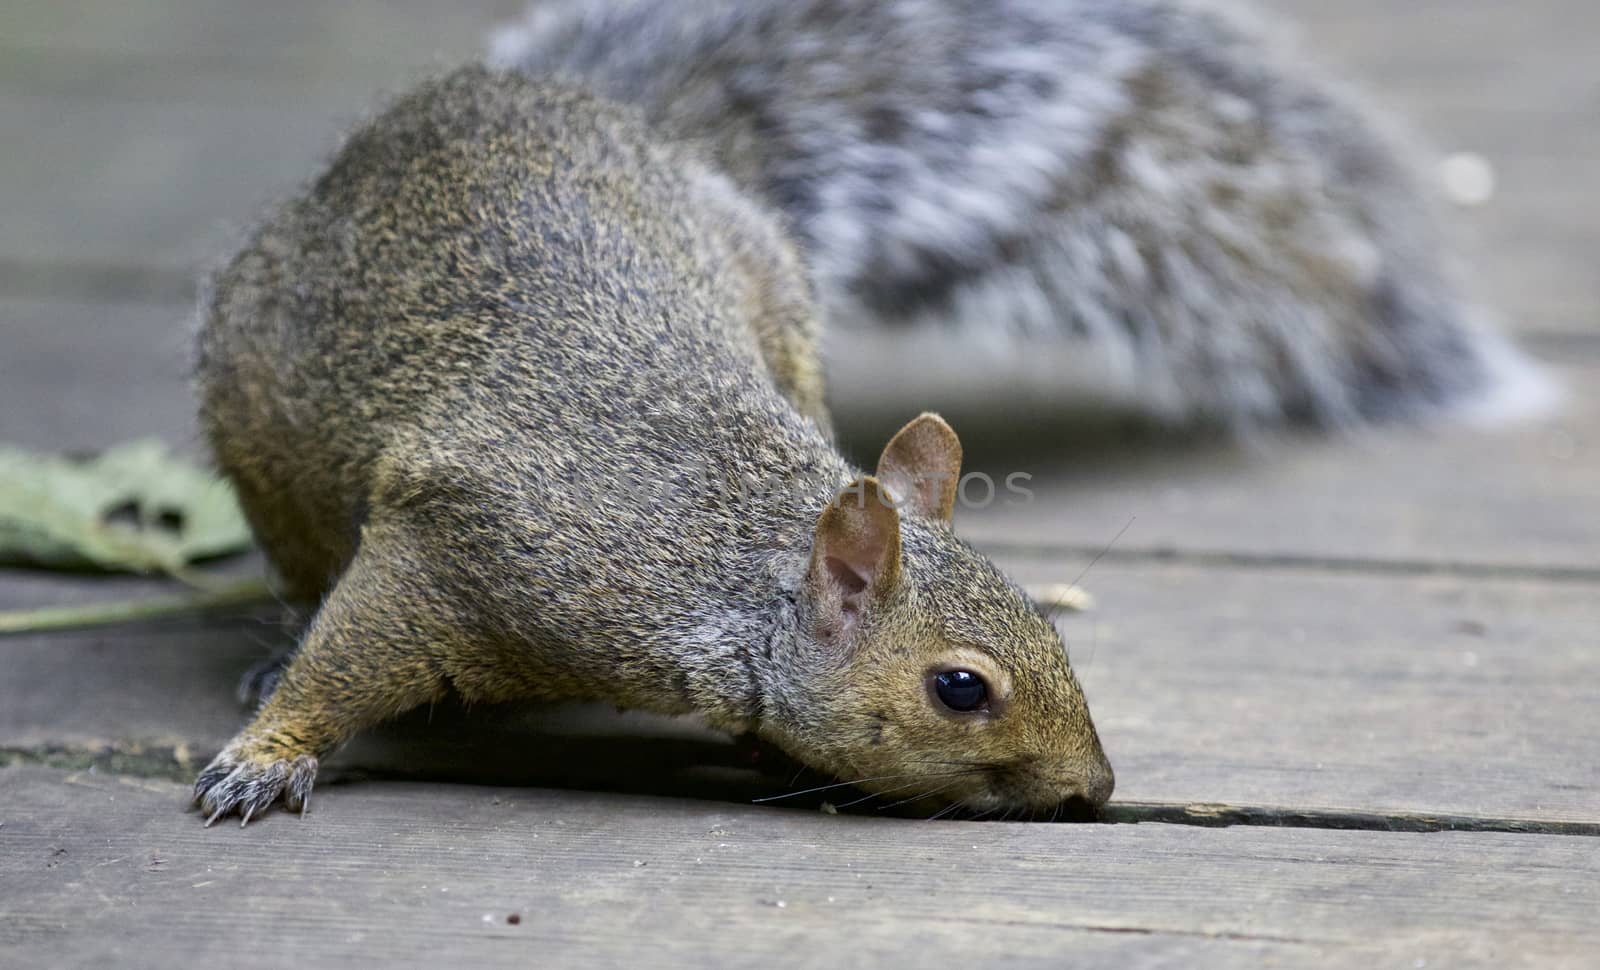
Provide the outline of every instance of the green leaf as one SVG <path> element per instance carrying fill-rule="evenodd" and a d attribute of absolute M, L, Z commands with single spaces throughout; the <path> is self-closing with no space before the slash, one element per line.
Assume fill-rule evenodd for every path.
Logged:
<path fill-rule="evenodd" d="M 251 545 L 251 534 L 229 486 L 203 469 L 172 453 L 159 441 L 143 440 L 122 445 L 87 460 L 40 454 L 0 444 L 0 564 L 38 566 L 47 568 L 181 574 L 190 562 L 243 551 Z"/>

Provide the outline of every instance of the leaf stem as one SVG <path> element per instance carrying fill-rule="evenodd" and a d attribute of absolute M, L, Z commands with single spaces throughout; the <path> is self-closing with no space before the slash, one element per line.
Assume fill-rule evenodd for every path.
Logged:
<path fill-rule="evenodd" d="M 269 604 L 276 601 L 269 586 L 262 579 L 251 579 L 193 594 L 72 606 L 0 611 L 0 636 L 95 628 L 149 620 L 192 615 L 223 609 Z"/>

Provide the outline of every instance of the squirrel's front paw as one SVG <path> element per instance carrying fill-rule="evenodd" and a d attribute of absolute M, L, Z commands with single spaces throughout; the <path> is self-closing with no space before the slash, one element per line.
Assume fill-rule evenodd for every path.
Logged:
<path fill-rule="evenodd" d="M 241 828 L 255 815 L 269 807 L 281 798 L 289 810 L 304 813 L 319 764 L 314 756 L 290 752 L 273 745 L 252 740 L 234 740 L 201 773 L 194 787 L 194 802 L 207 816 L 205 825 L 209 826 L 221 817 L 237 812 L 242 816 Z"/>

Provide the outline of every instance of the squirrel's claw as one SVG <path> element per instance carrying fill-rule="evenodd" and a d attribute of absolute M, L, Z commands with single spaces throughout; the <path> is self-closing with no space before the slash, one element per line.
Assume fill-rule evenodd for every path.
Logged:
<path fill-rule="evenodd" d="M 289 810 L 304 814 L 317 769 L 317 759 L 309 755 L 280 757 L 270 753 L 249 752 L 236 741 L 222 752 L 201 773 L 194 787 L 193 803 L 208 815 L 205 824 L 208 828 L 219 819 L 235 812 L 241 814 L 241 828 L 254 817 L 281 799 Z"/>

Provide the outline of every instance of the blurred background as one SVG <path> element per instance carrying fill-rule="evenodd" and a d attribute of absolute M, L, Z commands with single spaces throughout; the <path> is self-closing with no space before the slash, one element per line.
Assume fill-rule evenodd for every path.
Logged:
<path fill-rule="evenodd" d="M 433 70 L 479 54 L 492 27 L 521 13 L 524 0 L 273 0 L 8 0 L 0 15 L 0 439 L 54 450 L 92 448 L 150 432 L 192 447 L 189 401 L 182 387 L 183 327 L 201 269 L 222 257 L 254 214 L 310 175 L 348 126 L 382 97 Z M 1292 25 L 1305 50 L 1405 121 L 1441 161 L 1454 154 L 1464 202 L 1455 219 L 1482 291 L 1534 348 L 1558 359 L 1594 350 L 1600 277 L 1593 268 L 1600 213 L 1594 163 L 1600 155 L 1600 73 L 1593 68 L 1593 30 L 1600 15 L 1588 0 L 1540 0 L 1511 7 L 1493 0 L 1421 0 L 1417 2 L 1268 0 L 1258 5 Z M 891 399 L 894 416 L 918 405 Z"/>

